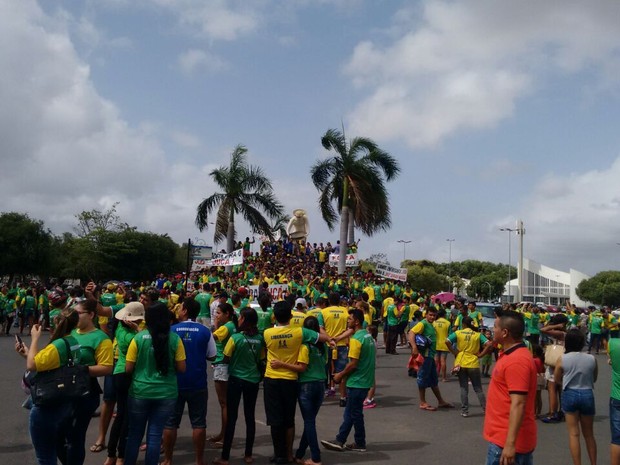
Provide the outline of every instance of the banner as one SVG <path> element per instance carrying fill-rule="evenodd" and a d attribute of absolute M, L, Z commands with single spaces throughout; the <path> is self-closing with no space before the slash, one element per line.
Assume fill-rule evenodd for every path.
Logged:
<path fill-rule="evenodd" d="M 222 254 L 212 253 L 212 259 L 207 261 L 207 266 L 226 266 L 239 265 L 243 263 L 243 249 L 239 249 L 227 254 Z"/>
<path fill-rule="evenodd" d="M 350 267 L 357 266 L 358 264 L 358 258 L 357 253 L 352 253 L 354 254 L 346 254 L 346 261 L 345 265 L 346 267 Z M 339 254 L 330 254 L 329 257 L 329 266 L 337 267 L 338 266 L 339 258 Z"/>
<path fill-rule="evenodd" d="M 389 279 L 405 282 L 407 278 L 407 270 L 404 268 L 400 268 L 392 267 L 386 264 L 380 263 L 376 265 L 376 269 L 375 274 L 384 278 Z"/>
<path fill-rule="evenodd" d="M 274 301 L 283 300 L 288 294 L 289 289 L 288 284 L 276 284 L 268 286 L 268 291 L 271 295 Z M 248 286 L 250 295 L 252 296 L 252 301 L 257 302 L 261 286 L 256 285 Z"/>
<path fill-rule="evenodd" d="M 210 263 L 209 265 L 210 260 L 202 259 L 194 259 L 191 265 L 190 272 L 197 272 L 210 267 Z"/>

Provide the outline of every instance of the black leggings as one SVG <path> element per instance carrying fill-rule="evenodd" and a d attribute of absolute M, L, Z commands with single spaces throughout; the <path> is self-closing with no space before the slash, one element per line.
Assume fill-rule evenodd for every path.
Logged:
<path fill-rule="evenodd" d="M 255 437 L 255 409 L 259 388 L 259 384 L 250 382 L 230 375 L 227 386 L 227 406 L 228 418 L 225 432 L 222 452 L 221 457 L 228 462 L 230 456 L 230 452 L 234 436 L 235 428 L 238 417 L 238 410 L 242 395 L 243 397 L 243 404 L 246 427 L 245 457 L 252 456 Z"/>
<path fill-rule="evenodd" d="M 116 416 L 111 428 L 108 443 L 108 457 L 124 458 L 125 454 L 125 450 L 128 433 L 128 417 L 127 413 L 128 393 L 131 383 L 131 375 L 124 373 L 113 374 L 113 378 L 116 392 Z"/>

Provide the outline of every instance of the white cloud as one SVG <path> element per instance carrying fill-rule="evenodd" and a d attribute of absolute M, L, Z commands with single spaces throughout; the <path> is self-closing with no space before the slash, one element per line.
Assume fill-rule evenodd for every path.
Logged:
<path fill-rule="evenodd" d="M 227 65 L 221 58 L 207 51 L 196 49 L 190 49 L 180 55 L 178 61 L 181 71 L 186 75 L 191 75 L 200 72 L 216 72 L 226 69 Z"/>
<path fill-rule="evenodd" d="M 170 135 L 173 141 L 181 147 L 189 149 L 193 149 L 201 147 L 202 145 L 200 138 L 192 134 L 182 130 L 173 130 Z"/>
<path fill-rule="evenodd" d="M 518 100 L 540 84 L 546 73 L 573 73 L 585 70 L 599 74 L 601 81 L 609 85 L 613 69 L 617 69 L 620 32 L 614 19 L 620 16 L 620 3 L 609 1 L 588 2 L 566 1 L 560 6 L 552 2 L 467 0 L 459 2 L 428 0 L 423 7 L 421 21 L 408 10 L 398 11 L 391 32 L 400 32 L 397 39 L 385 45 L 378 40 L 361 42 L 356 47 L 344 70 L 356 86 L 367 95 L 351 113 L 350 118 L 353 131 L 379 140 L 403 139 L 412 147 L 429 147 L 460 130 L 491 127 L 511 115 Z"/>

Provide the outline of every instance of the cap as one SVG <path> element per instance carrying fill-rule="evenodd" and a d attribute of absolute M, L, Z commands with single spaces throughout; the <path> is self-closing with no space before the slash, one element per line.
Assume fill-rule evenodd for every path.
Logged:
<path fill-rule="evenodd" d="M 145 310 L 143 305 L 139 302 L 129 302 L 119 311 L 115 314 L 115 318 L 119 320 L 125 320 L 134 321 L 144 319 L 145 315 Z"/>
<path fill-rule="evenodd" d="M 304 308 L 307 307 L 307 303 L 305 299 L 303 298 L 297 298 L 295 301 L 295 306 L 296 308 L 299 304 L 303 305 Z"/>

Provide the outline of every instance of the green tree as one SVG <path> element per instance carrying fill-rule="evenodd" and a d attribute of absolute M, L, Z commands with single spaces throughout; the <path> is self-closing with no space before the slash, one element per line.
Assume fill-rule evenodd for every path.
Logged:
<path fill-rule="evenodd" d="M 197 214 L 195 222 L 200 231 L 208 228 L 211 213 L 217 210 L 215 225 L 214 242 L 219 243 L 226 237 L 227 252 L 231 252 L 234 246 L 235 234 L 235 214 L 241 214 L 248 223 L 253 231 L 273 238 L 272 228 L 261 210 L 271 219 L 275 219 L 283 214 L 283 206 L 276 200 L 271 183 L 260 167 L 248 165 L 246 156 L 247 150 L 243 145 L 238 145 L 232 152 L 229 166 L 222 166 L 212 171 L 210 175 L 215 183 L 223 192 L 214 194 L 204 199 L 197 207 Z"/>
<path fill-rule="evenodd" d="M 79 237 L 84 237 L 96 231 L 120 231 L 129 228 L 128 224 L 121 221 L 120 217 L 117 213 L 116 208 L 119 202 L 115 202 L 111 208 L 102 212 L 96 209 L 88 211 L 83 211 L 76 216 L 78 223 L 74 229 L 76 233 Z"/>
<path fill-rule="evenodd" d="M 423 289 L 431 294 L 445 290 L 449 284 L 448 279 L 443 275 L 438 273 L 431 267 L 423 267 L 419 265 L 413 265 L 407 268 L 407 282 L 410 283 L 413 289 Z"/>
<path fill-rule="evenodd" d="M 577 286 L 576 293 L 580 299 L 591 302 L 598 305 L 605 305 L 615 307 L 620 306 L 620 271 L 603 271 L 591 278 L 583 281 Z"/>
<path fill-rule="evenodd" d="M 400 170 L 397 160 L 382 150 L 370 139 L 358 137 L 351 140 L 348 146 L 343 132 L 330 128 L 321 139 L 323 147 L 330 152 L 334 151 L 334 156 L 318 162 L 310 169 L 313 183 L 320 193 L 319 206 L 322 216 L 330 230 L 334 229 L 339 213 L 340 219 L 340 251 L 338 273 L 344 273 L 350 221 L 365 234 L 370 236 L 377 232 L 389 229 L 391 222 L 388 195 L 385 182 L 395 178 Z"/>
<path fill-rule="evenodd" d="M 466 290 L 469 297 L 478 298 L 490 301 L 502 295 L 506 281 L 506 276 L 499 272 L 486 274 L 472 277 L 469 285 Z"/>
<path fill-rule="evenodd" d="M 30 274 L 47 274 L 51 263 L 51 250 L 53 239 L 51 232 L 45 228 L 42 221 L 31 219 L 28 215 L 15 212 L 0 213 L 0 275 L 9 275 L 11 281 L 14 275 L 24 276 Z"/>

